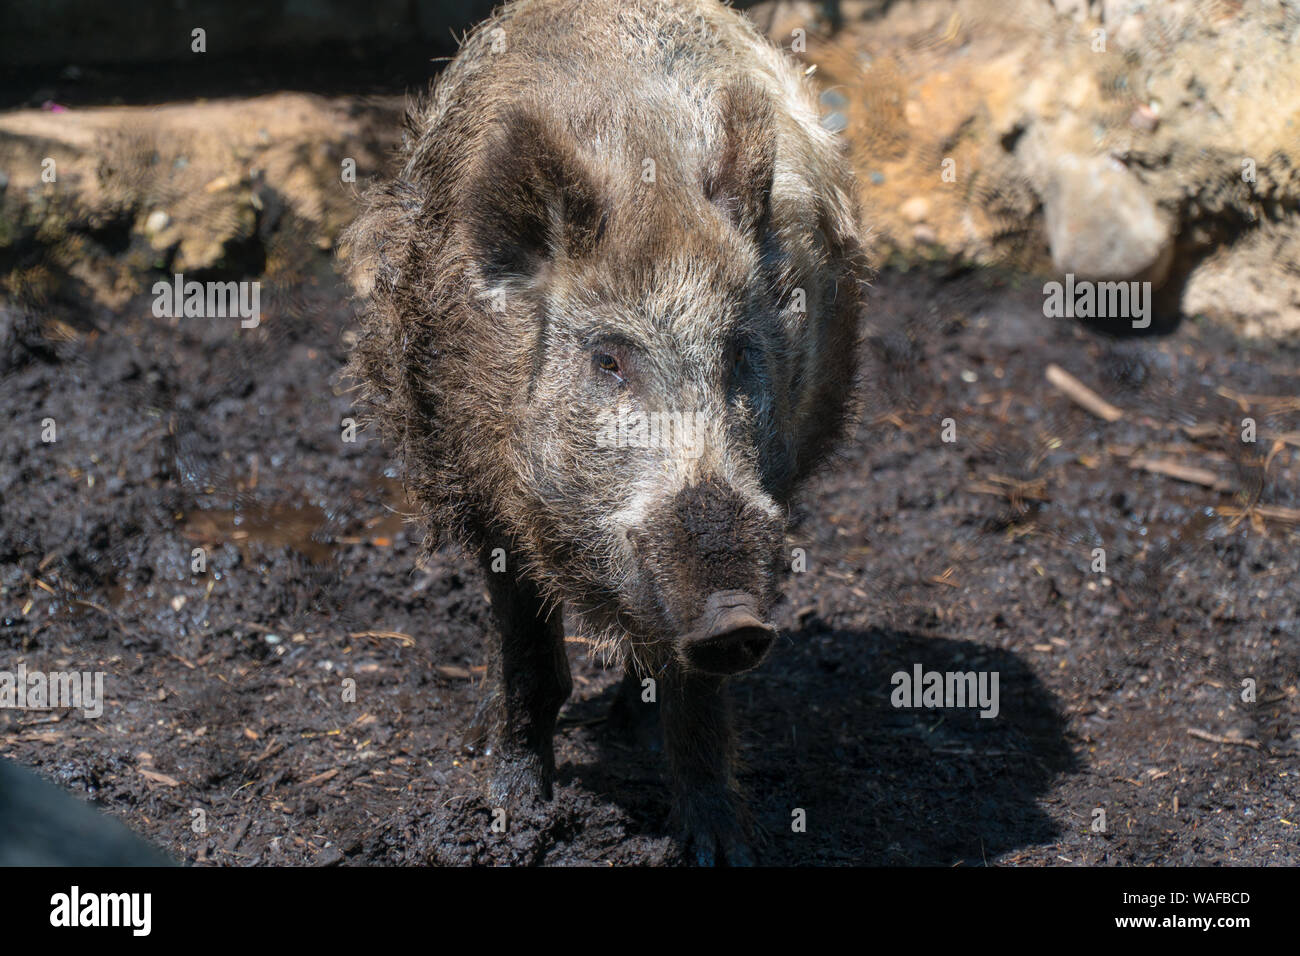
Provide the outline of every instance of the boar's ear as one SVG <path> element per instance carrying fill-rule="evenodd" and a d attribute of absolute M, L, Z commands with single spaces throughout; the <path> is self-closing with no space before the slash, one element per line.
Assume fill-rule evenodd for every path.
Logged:
<path fill-rule="evenodd" d="M 765 91 L 752 81 L 742 80 L 725 87 L 717 97 L 722 133 L 721 144 L 705 177 L 705 192 L 708 199 L 725 210 L 737 228 L 744 232 L 759 236 L 768 224 L 776 155 L 776 137 L 772 103 Z"/>
<path fill-rule="evenodd" d="M 604 233 L 609 209 L 595 175 L 577 151 L 534 115 L 519 111 L 506 115 L 489 134 L 469 181 L 462 210 L 473 254 L 488 278 L 534 275 L 542 264 L 561 256 L 576 258 L 589 254 Z"/>

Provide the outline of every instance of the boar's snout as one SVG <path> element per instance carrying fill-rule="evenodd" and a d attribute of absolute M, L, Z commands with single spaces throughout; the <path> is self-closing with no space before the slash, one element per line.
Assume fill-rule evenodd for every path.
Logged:
<path fill-rule="evenodd" d="M 683 637 L 681 651 L 688 665 L 694 669 L 714 675 L 730 675 L 751 669 L 760 663 L 773 643 L 777 631 L 758 617 L 758 601 L 753 595 L 740 591 L 719 591 L 709 595 L 697 627 Z"/>
<path fill-rule="evenodd" d="M 777 632 L 765 620 L 775 595 L 784 526 L 761 501 L 754 501 L 723 481 L 707 480 L 683 488 L 628 533 L 640 571 L 643 606 L 657 608 L 665 638 L 675 641 L 677 657 L 689 668 L 719 675 L 738 673 L 756 666 L 764 657 Z"/>

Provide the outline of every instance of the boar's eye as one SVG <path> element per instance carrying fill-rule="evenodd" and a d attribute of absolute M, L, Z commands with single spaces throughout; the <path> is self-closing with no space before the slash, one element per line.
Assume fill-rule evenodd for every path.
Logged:
<path fill-rule="evenodd" d="M 737 346 L 732 349 L 731 367 L 730 372 L 733 377 L 740 377 L 744 375 L 752 368 L 753 354 L 753 348 L 749 346 Z"/>
<path fill-rule="evenodd" d="M 621 364 L 616 357 L 607 353 L 599 352 L 594 355 L 595 365 L 603 372 L 612 376 L 620 382 L 625 381 Z"/>

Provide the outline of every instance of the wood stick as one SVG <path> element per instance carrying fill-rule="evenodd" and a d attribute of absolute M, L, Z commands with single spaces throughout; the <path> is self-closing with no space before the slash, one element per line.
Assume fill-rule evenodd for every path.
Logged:
<path fill-rule="evenodd" d="M 1108 422 L 1119 421 L 1124 415 L 1123 410 L 1109 403 L 1094 391 L 1055 363 L 1050 363 L 1045 370 L 1048 382 L 1064 393 L 1077 404 L 1092 414 Z"/>
<path fill-rule="evenodd" d="M 1129 460 L 1132 468 L 1166 476 L 1227 493 L 1233 490 L 1233 485 L 1221 479 L 1212 471 L 1175 462 L 1136 457 Z"/>
<path fill-rule="evenodd" d="M 1248 509 L 1226 506 L 1218 510 L 1226 517 L 1238 517 L 1245 514 L 1252 513 L 1256 514 L 1263 518 L 1296 524 L 1300 524 L 1300 509 L 1277 505 L 1257 504 Z"/>
<path fill-rule="evenodd" d="M 1250 739 L 1232 738 L 1214 734 L 1195 728 L 1188 728 L 1187 733 L 1194 738 L 1223 745 L 1245 746 L 1254 749 L 1260 749 L 1260 742 Z"/>
<path fill-rule="evenodd" d="M 377 630 L 368 630 L 349 633 L 348 638 L 353 639 L 363 638 L 374 639 L 390 639 L 398 641 L 402 646 L 409 647 L 415 646 L 416 642 L 412 636 L 401 632 Z"/>

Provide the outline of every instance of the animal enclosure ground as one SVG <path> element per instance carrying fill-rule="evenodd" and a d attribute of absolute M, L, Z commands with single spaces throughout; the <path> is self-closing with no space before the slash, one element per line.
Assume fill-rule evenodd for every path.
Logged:
<path fill-rule="evenodd" d="M 1295 864 L 1300 861 L 1297 557 L 1300 547 L 1300 385 L 1295 352 L 1244 344 L 1193 320 L 1168 339 L 1107 339 L 1042 314 L 1040 286 L 991 273 L 943 277 L 912 272 L 880 275 L 869 302 L 861 421 L 838 460 L 803 495 L 788 539 L 808 568 L 785 579 L 781 639 L 761 668 L 732 684 L 763 864 Z M 146 297 L 117 313 L 71 306 L 42 322 L 14 310 L 0 314 L 0 501 L 0 650 L 29 669 L 105 671 L 105 714 L 0 711 L 0 751 L 96 802 L 178 858 L 204 865 L 497 863 L 654 864 L 679 862 L 664 825 L 670 802 L 661 758 L 618 739 L 605 720 L 619 676 L 570 642 L 575 687 L 557 734 L 558 789 L 554 803 L 515 814 L 497 835 L 481 791 L 488 763 L 472 732 L 490 619 L 479 571 L 452 547 L 423 557 L 385 450 L 366 432 L 345 443 L 341 422 L 357 413 L 340 374 L 353 317 L 325 254 L 285 287 L 265 292 L 263 325 L 246 331 L 234 320 L 154 319 Z M 893 708 L 891 675 L 920 663 L 926 670 L 998 672 L 1001 713 Z M 1044 378 L 1054 362 L 1125 412 L 1112 424 L 1090 415 Z M 1257 442 L 1239 440 L 1245 417 L 1257 422 Z M 41 442 L 44 418 L 57 422 L 57 442 Z M 206 549 L 206 571 L 192 573 L 192 549 Z M 806 810 L 807 832 L 791 832 L 794 810 Z"/>

